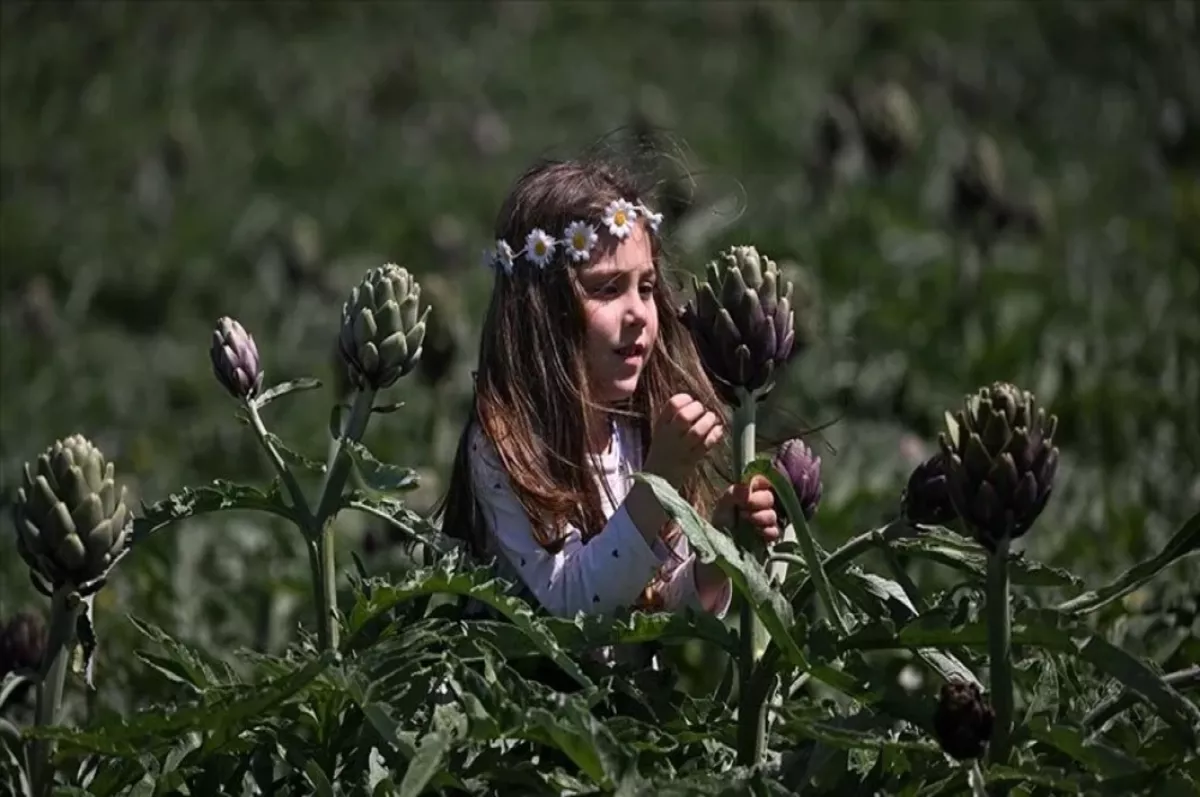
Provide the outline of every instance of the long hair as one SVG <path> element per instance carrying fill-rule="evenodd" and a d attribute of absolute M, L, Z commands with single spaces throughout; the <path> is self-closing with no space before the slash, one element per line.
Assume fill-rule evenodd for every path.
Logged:
<path fill-rule="evenodd" d="M 513 275 L 498 273 L 482 328 L 472 410 L 461 434 L 447 490 L 438 512 L 445 535 L 464 541 L 474 556 L 486 557 L 486 530 L 472 484 L 469 443 L 472 427 L 477 425 L 496 450 L 517 497 L 530 519 L 537 542 L 552 554 L 562 548 L 567 523 L 575 523 L 586 541 L 603 529 L 606 520 L 594 474 L 588 469 L 588 420 L 598 407 L 589 390 L 584 352 L 586 323 L 576 273 L 563 252 L 543 269 L 531 268 L 525 260 L 516 262 Z M 599 219 L 608 203 L 618 198 L 638 202 L 645 192 L 631 173 L 604 160 L 572 160 L 539 162 L 520 177 L 499 210 L 494 236 L 519 248 L 532 228 L 558 232 L 575 219 Z M 691 338 L 679 319 L 679 307 L 664 274 L 662 246 L 655 235 L 650 238 L 657 279 L 653 293 L 660 328 L 633 395 L 621 408 L 604 408 L 625 415 L 640 433 L 643 459 L 650 446 L 653 422 L 672 395 L 685 391 L 722 416 L 725 410 L 705 374 Z M 704 463 L 679 491 L 701 514 L 710 512 L 715 496 L 712 465 Z M 617 243 L 602 228 L 598 247 L 613 247 Z M 643 598 L 642 605 L 654 605 L 656 592 L 653 583 Z M 664 535 L 672 543 L 678 529 Z"/>

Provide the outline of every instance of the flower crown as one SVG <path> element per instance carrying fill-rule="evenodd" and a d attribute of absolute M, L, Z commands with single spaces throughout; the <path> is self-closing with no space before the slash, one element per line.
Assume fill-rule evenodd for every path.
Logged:
<path fill-rule="evenodd" d="M 560 238 L 554 238 L 541 228 L 534 228 L 526 235 L 523 248 L 516 250 L 505 240 L 497 240 L 494 248 L 484 252 L 483 265 L 490 269 L 503 269 L 505 274 L 512 275 L 515 261 L 522 256 L 540 269 L 546 267 L 553 258 L 559 246 L 563 246 L 574 263 L 587 261 L 598 242 L 598 230 L 596 225 L 584 220 L 575 220 L 566 226 Z M 663 218 L 663 214 L 654 212 L 641 202 L 631 202 L 625 199 L 616 199 L 609 203 L 605 209 L 602 220 L 609 233 L 619 240 L 625 239 L 632 231 L 639 214 L 644 216 L 652 233 L 657 233 Z"/>

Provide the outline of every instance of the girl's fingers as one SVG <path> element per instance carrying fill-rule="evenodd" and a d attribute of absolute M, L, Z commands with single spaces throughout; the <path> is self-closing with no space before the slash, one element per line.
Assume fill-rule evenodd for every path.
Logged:
<path fill-rule="evenodd" d="M 697 443 L 696 447 L 706 451 L 715 441 L 720 439 L 721 426 L 719 416 L 712 412 L 707 412 L 699 421 L 692 426 L 689 435 Z M 712 437 L 714 431 L 718 433 L 716 437 Z"/>
<path fill-rule="evenodd" d="M 751 522 L 762 529 L 766 530 L 777 525 L 778 519 L 776 513 L 773 509 L 766 509 L 754 512 L 750 516 Z"/>

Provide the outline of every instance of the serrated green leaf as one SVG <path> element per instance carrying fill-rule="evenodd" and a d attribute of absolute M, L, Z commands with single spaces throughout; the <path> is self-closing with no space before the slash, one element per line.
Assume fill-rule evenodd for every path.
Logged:
<path fill-rule="evenodd" d="M 161 672 L 165 677 L 190 685 L 197 691 L 202 691 L 213 685 L 234 683 L 232 673 L 227 664 L 214 659 L 201 649 L 187 645 L 177 640 L 157 625 L 131 615 L 127 619 L 138 631 L 165 650 L 165 658 L 140 651 L 134 652 L 140 659 Z M 221 670 L 221 676 L 217 675 L 217 669 Z"/>
<path fill-rule="evenodd" d="M 360 473 L 364 484 L 372 490 L 385 493 L 411 491 L 419 487 L 419 476 L 415 470 L 381 462 L 375 458 L 363 444 L 350 440 L 345 440 L 342 445 L 352 458 Z"/>
<path fill-rule="evenodd" d="M 235 728 L 296 694 L 329 667 L 339 657 L 335 651 L 328 651 L 280 678 L 221 691 L 216 699 L 204 699 L 182 708 L 150 709 L 115 722 L 106 723 L 95 729 L 81 730 L 57 726 L 32 727 L 27 733 L 34 738 L 55 739 L 60 745 L 82 751 L 125 757 L 167 750 L 179 735 L 194 731 L 216 731 Z"/>
<path fill-rule="evenodd" d="M 172 523 L 205 514 L 222 511 L 251 510 L 267 512 L 297 523 L 302 522 L 292 511 L 275 484 L 266 494 L 256 487 L 215 479 L 210 485 L 184 488 L 149 506 L 143 506 L 143 515 L 132 519 L 132 544 L 135 545 Z"/>
<path fill-rule="evenodd" d="M 278 398 L 294 392 L 319 388 L 322 384 L 318 379 L 306 377 L 283 382 L 272 386 L 255 398 L 253 403 L 260 409 Z"/>
<path fill-rule="evenodd" d="M 1066 615 L 1053 609 L 1020 611 L 1012 617 L 1011 641 L 1013 645 L 1028 645 L 1078 655 L 1102 672 L 1120 681 L 1152 705 L 1161 716 L 1194 745 L 1200 722 L 1200 710 L 1146 665 L 1127 652 L 1109 643 Z M 983 648 L 988 640 L 986 623 L 981 620 L 954 627 L 945 612 L 933 612 L 921 616 L 894 634 L 881 624 L 873 624 L 856 632 L 839 643 L 845 649 L 872 649 L 962 646 Z"/>
<path fill-rule="evenodd" d="M 316 473 L 323 474 L 326 470 L 326 465 L 301 454 L 285 444 L 277 435 L 271 432 L 266 432 L 266 439 L 287 464 Z"/>
<path fill-rule="evenodd" d="M 594 689 L 594 685 L 581 669 L 576 661 L 565 652 L 528 605 L 506 593 L 511 585 L 496 577 L 486 568 L 474 568 L 455 571 L 452 556 L 432 569 L 415 571 L 397 585 L 370 581 L 370 597 L 361 596 L 347 617 L 350 637 L 361 632 L 365 626 L 402 603 L 417 597 L 439 594 L 451 594 L 478 599 L 500 613 L 530 638 L 539 650 L 585 689 Z M 351 638 L 346 645 L 354 644 Z"/>
<path fill-rule="evenodd" d="M 409 507 L 400 499 L 384 496 L 370 496 L 358 491 L 350 491 L 343 496 L 338 508 L 347 508 L 366 513 L 378 518 L 413 541 L 422 545 L 432 552 L 444 553 L 457 547 L 457 542 L 442 534 L 439 528 Z"/>
<path fill-rule="evenodd" d="M 436 730 L 422 738 L 403 776 L 398 788 L 398 796 L 403 797 L 417 797 L 422 793 L 445 763 L 446 757 L 453 743 L 453 736 L 447 730 Z"/>
<path fill-rule="evenodd" d="M 804 516 L 800 502 L 790 481 L 774 467 L 769 459 L 760 458 L 748 464 L 744 476 L 762 475 L 769 480 L 777 495 L 783 502 L 785 511 L 790 519 L 810 577 L 825 608 L 843 632 L 849 630 L 840 605 L 840 595 L 835 592 L 827 574 L 810 528 Z"/>
<path fill-rule="evenodd" d="M 772 587 L 764 569 L 749 553 L 738 548 L 731 539 L 702 518 L 674 489 L 668 482 L 653 474 L 639 473 L 633 477 L 650 487 L 669 516 L 687 537 L 698 558 L 704 563 L 715 563 L 733 581 L 733 586 L 750 604 L 775 643 L 793 665 L 806 672 L 811 666 L 791 633 L 794 621 L 790 604 L 780 592 Z"/>
<path fill-rule="evenodd" d="M 1061 604 L 1056 608 L 1061 611 L 1077 615 L 1095 611 L 1133 591 L 1152 579 L 1168 566 L 1200 552 L 1200 511 L 1185 521 L 1158 554 L 1139 563 L 1102 588 L 1084 593 Z"/>
<path fill-rule="evenodd" d="M 1059 750 L 1072 758 L 1089 771 L 1107 777 L 1132 774 L 1145 771 L 1144 767 L 1121 751 L 1087 735 L 1079 728 L 1060 723 L 1051 725 L 1044 717 L 1037 717 L 1028 723 L 1025 729 L 1034 738 Z"/>
<path fill-rule="evenodd" d="M 906 554 L 922 557 L 973 575 L 981 582 L 986 581 L 988 552 L 976 542 L 944 530 L 930 529 L 916 537 L 895 540 L 891 545 Z M 1012 585 L 1039 587 L 1062 587 L 1077 586 L 1082 583 L 1081 579 L 1068 571 L 1048 566 L 1020 555 L 1010 554 L 1008 560 L 1008 569 Z"/>

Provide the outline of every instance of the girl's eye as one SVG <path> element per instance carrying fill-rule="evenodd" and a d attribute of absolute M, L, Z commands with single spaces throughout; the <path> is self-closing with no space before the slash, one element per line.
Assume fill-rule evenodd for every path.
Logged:
<path fill-rule="evenodd" d="M 646 282 L 641 285 L 639 289 L 643 296 L 647 296 L 648 297 L 653 295 L 655 284 L 651 282 Z"/>

